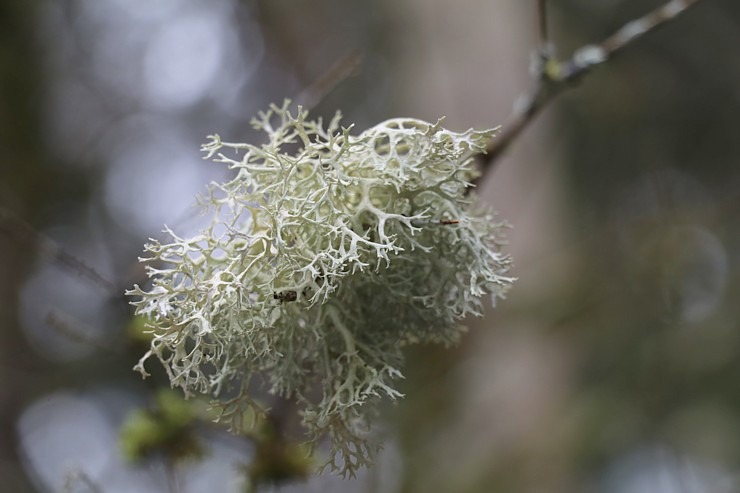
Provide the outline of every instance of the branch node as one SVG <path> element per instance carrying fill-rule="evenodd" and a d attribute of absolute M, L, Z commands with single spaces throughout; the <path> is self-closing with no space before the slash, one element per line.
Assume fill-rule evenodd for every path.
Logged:
<path fill-rule="evenodd" d="M 489 171 L 507 148 L 531 122 L 538 113 L 560 93 L 575 83 L 592 68 L 608 61 L 617 53 L 648 33 L 672 20 L 693 5 L 697 4 L 702 0 L 671 0 L 640 18 L 628 22 L 614 34 L 597 44 L 586 45 L 576 50 L 572 57 L 564 61 L 559 61 L 555 55 L 555 48 L 548 38 L 546 0 L 538 0 L 539 46 L 531 60 L 530 71 L 534 84 L 530 91 L 515 100 L 513 112 L 500 135 L 487 145 L 487 154 L 478 158 L 485 172 Z"/>

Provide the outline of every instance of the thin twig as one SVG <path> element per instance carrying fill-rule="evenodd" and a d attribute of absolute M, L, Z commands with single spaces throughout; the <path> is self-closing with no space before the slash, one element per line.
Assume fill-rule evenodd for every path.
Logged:
<path fill-rule="evenodd" d="M 49 326 L 62 335 L 73 341 L 110 354 L 121 354 L 121 348 L 103 342 L 93 335 L 94 331 L 86 326 L 80 321 L 58 310 L 51 309 L 44 319 Z"/>
<path fill-rule="evenodd" d="M 535 71 L 537 79 L 532 89 L 515 102 L 514 111 L 498 136 L 488 144 L 487 154 L 481 156 L 480 160 L 484 172 L 490 172 L 494 164 L 508 147 L 533 120 L 536 115 L 557 96 L 594 67 L 608 61 L 616 54 L 643 36 L 670 21 L 701 0 L 672 0 L 642 17 L 627 23 L 614 34 L 598 44 L 587 45 L 578 49 L 568 61 L 558 62 L 553 58 L 542 60 Z M 547 34 L 545 8 L 545 0 L 538 0 L 539 9 L 541 42 Z"/>
<path fill-rule="evenodd" d="M 543 54 L 548 53 L 550 44 L 548 29 L 547 0 L 538 0 L 537 7 L 538 5 L 538 28 L 540 52 Z"/>
<path fill-rule="evenodd" d="M 96 483 L 82 470 L 76 470 L 66 475 L 63 493 L 71 493 L 77 484 L 85 485 L 91 493 L 102 493 L 103 491 L 100 486 Z"/>
<path fill-rule="evenodd" d="M 63 266 L 108 292 L 113 296 L 120 296 L 121 290 L 112 282 L 106 279 L 94 269 L 86 264 L 80 259 L 68 252 L 62 247 L 45 235 L 39 232 L 30 224 L 8 209 L 0 206 L 0 232 L 5 232 L 17 241 L 27 243 L 37 247 L 45 254 Z"/>
<path fill-rule="evenodd" d="M 341 83 L 348 78 L 356 74 L 361 66 L 362 62 L 362 55 L 359 51 L 354 50 L 337 61 L 318 78 L 293 99 L 296 103 L 301 105 L 306 108 L 313 108 L 320 102 Z"/>
<path fill-rule="evenodd" d="M 178 475 L 176 469 L 176 465 L 173 460 L 166 459 L 164 464 L 167 486 L 168 493 L 180 493 L 181 489 L 180 483 L 178 480 Z"/>

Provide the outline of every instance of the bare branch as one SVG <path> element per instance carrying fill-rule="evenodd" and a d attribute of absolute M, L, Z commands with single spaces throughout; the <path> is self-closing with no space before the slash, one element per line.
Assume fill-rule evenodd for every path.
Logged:
<path fill-rule="evenodd" d="M 121 296 L 121 290 L 111 281 L 106 279 L 94 269 L 78 258 L 68 252 L 62 247 L 46 236 L 39 232 L 30 224 L 8 209 L 0 206 L 0 232 L 5 232 L 17 241 L 30 244 L 39 248 L 42 253 L 47 255 L 62 266 L 86 279 L 98 287 L 103 289 L 113 296 Z"/>
<path fill-rule="evenodd" d="M 52 328 L 72 341 L 112 354 L 121 354 L 120 348 L 114 346 L 103 342 L 93 335 L 94 330 L 86 326 L 80 321 L 58 310 L 52 310 L 45 316 L 45 322 Z"/>
<path fill-rule="evenodd" d="M 533 120 L 541 110 L 557 96 L 594 67 L 608 61 L 616 54 L 646 34 L 672 20 L 689 8 L 703 0 L 672 0 L 642 17 L 627 23 L 614 34 L 598 44 L 587 45 L 578 49 L 568 61 L 560 62 L 545 55 L 549 52 L 545 51 L 534 71 L 537 77 L 534 87 L 515 102 L 513 112 L 500 135 L 489 143 L 486 154 L 481 156 L 480 160 L 484 172 L 490 172 L 494 164 L 508 147 Z M 538 0 L 539 16 L 540 41 L 547 39 L 545 0 Z"/>
<path fill-rule="evenodd" d="M 363 58 L 360 52 L 354 50 L 349 53 L 337 61 L 325 72 L 298 95 L 294 99 L 295 102 L 307 108 L 313 108 L 338 86 L 341 82 L 354 75 L 359 71 Z"/>
<path fill-rule="evenodd" d="M 541 53 L 548 53 L 550 44 L 548 30 L 547 1 L 548 0 L 537 0 L 538 13 L 539 43 Z"/>
<path fill-rule="evenodd" d="M 100 486 L 96 483 L 82 470 L 75 470 L 66 475 L 63 493 L 70 493 L 78 489 L 77 486 L 84 485 L 87 489 L 93 493 L 102 493 L 103 491 Z"/>

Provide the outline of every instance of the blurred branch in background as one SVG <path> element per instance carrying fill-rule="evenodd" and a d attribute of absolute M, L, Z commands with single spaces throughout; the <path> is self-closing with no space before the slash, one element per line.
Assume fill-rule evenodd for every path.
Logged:
<path fill-rule="evenodd" d="M 489 173 L 496 162 L 511 144 L 542 110 L 562 92 L 571 87 L 595 66 L 602 64 L 643 36 L 671 21 L 701 0 L 672 0 L 642 17 L 627 23 L 614 34 L 599 43 L 587 45 L 577 49 L 571 58 L 562 62 L 555 58 L 555 48 L 548 36 L 547 21 L 547 0 L 538 0 L 538 25 L 540 46 L 533 62 L 532 72 L 535 80 L 533 88 L 515 102 L 513 113 L 497 138 L 490 143 L 486 154 L 479 157 L 485 171 Z"/>
<path fill-rule="evenodd" d="M 83 260 L 67 251 L 55 242 L 38 231 L 33 226 L 5 207 L 0 206 L 0 233 L 4 233 L 20 244 L 27 246 L 43 255 L 50 258 L 69 271 L 87 280 L 97 287 L 104 290 L 113 298 L 121 298 L 121 289 L 113 282 L 105 278 L 93 268 L 86 264 Z"/>
<path fill-rule="evenodd" d="M 353 51 L 339 59 L 334 63 L 312 83 L 298 94 L 293 100 L 293 102 L 307 109 L 315 108 L 322 101 L 340 84 L 348 78 L 358 73 L 362 65 L 362 54 L 358 51 Z"/>
<path fill-rule="evenodd" d="M 550 43 L 548 25 L 547 5 L 549 0 L 537 0 L 538 18 L 539 47 L 541 56 L 546 56 L 545 53 L 549 52 Z"/>

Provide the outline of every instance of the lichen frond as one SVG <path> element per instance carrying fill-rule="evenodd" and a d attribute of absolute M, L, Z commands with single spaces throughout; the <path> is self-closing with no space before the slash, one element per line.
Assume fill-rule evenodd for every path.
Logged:
<path fill-rule="evenodd" d="M 183 238 L 168 229 L 168 242 L 153 240 L 146 247 L 150 287 L 129 290 L 138 314 L 147 316 L 153 335 L 152 347 L 137 367 L 145 375 L 144 362 L 153 355 L 163 363 L 172 384 L 189 393 L 218 393 L 255 375 L 263 376 L 272 392 L 298 401 L 311 441 L 328 435 L 332 446 L 329 465 L 347 475 L 371 461 L 375 447 L 368 441 L 369 419 L 380 399 L 402 397 L 395 387 L 403 365 L 402 346 L 422 342 L 454 343 L 460 338 L 463 317 L 482 314 L 482 296 L 502 298 L 512 282 L 509 257 L 501 252 L 505 225 L 477 205 L 468 187 L 475 176 L 473 155 L 482 152 L 495 131 L 449 132 L 440 125 L 412 119 L 391 119 L 355 136 L 340 126 L 339 114 L 325 128 L 320 120 L 312 122 L 300 107 L 293 117 L 287 103 L 260 114 L 252 125 L 266 132 L 270 140 L 262 146 L 225 142 L 215 134 L 202 148 L 206 158 L 228 165 L 236 173 L 229 182 L 212 184 L 200 203 L 214 216 L 211 226 L 194 238 Z M 229 409 L 239 408 L 233 397 L 227 401 Z M 239 393 L 251 407 L 250 395 Z"/>

